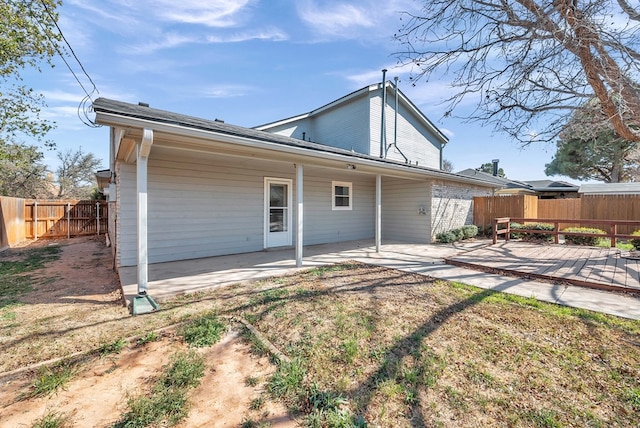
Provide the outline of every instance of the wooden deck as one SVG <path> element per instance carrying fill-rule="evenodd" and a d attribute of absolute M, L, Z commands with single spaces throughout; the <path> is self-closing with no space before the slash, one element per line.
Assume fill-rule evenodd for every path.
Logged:
<path fill-rule="evenodd" d="M 629 257 L 629 252 L 613 249 L 563 245 L 538 244 L 512 241 L 492 245 L 444 259 L 449 264 L 484 270 L 489 269 L 515 275 L 569 283 L 577 285 L 609 290 L 621 291 L 640 295 L 640 260 Z"/>

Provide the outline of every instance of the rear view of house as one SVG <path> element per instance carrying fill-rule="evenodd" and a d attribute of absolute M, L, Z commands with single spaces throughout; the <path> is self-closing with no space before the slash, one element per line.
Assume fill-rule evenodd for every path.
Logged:
<path fill-rule="evenodd" d="M 112 221 L 109 233 L 115 248 L 116 267 L 137 266 L 139 282 L 145 282 L 147 266 L 152 263 L 252 252 L 284 247 L 295 247 L 297 264 L 302 265 L 304 245 L 371 239 L 379 247 L 382 240 L 429 244 L 436 233 L 470 222 L 472 196 L 491 194 L 494 185 L 485 181 L 440 171 L 439 165 L 446 138 L 402 94 L 398 108 L 397 129 L 393 128 L 395 108 L 388 107 L 389 126 L 382 133 L 375 133 L 377 97 L 381 99 L 382 85 L 372 85 L 308 114 L 252 129 L 178 114 L 149 107 L 101 98 L 93 103 L 97 123 L 110 127 L 111 183 L 109 194 Z M 392 143 L 409 159 L 402 158 Z M 393 94 L 393 88 L 386 84 L 385 89 Z M 383 141 L 383 151 L 375 152 Z"/>

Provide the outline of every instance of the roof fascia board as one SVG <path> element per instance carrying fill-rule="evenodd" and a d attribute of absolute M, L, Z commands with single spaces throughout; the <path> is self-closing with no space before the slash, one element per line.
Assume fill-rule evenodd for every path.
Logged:
<path fill-rule="evenodd" d="M 258 140 L 247 137 L 232 135 L 210 130 L 197 129 L 180 125 L 157 122 L 152 120 L 120 115 L 121 114 L 98 111 L 96 115 L 96 122 L 104 125 L 126 127 L 133 127 L 139 129 L 147 128 L 157 132 L 165 132 L 169 134 L 180 135 L 206 140 L 216 139 L 221 142 L 235 144 L 250 148 L 265 149 L 272 151 L 292 154 L 319 159 L 328 159 L 342 162 L 409 174 L 476 185 L 481 187 L 498 188 L 495 184 L 480 180 L 439 171 L 416 168 L 410 168 L 405 165 L 399 165 L 363 158 L 328 152 L 322 152 L 307 148 L 283 145 L 276 143 Z"/>

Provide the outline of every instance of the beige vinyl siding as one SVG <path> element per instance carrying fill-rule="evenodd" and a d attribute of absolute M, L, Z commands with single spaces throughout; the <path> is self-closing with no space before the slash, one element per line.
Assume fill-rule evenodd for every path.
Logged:
<path fill-rule="evenodd" d="M 117 194 L 116 209 L 116 266 L 128 266 L 137 264 L 137 224 L 136 220 L 137 216 L 136 173 L 136 165 L 117 162 L 116 167 Z"/>
<path fill-rule="evenodd" d="M 367 175 L 357 174 L 338 173 L 334 170 L 325 170 L 309 168 L 305 169 L 304 184 L 304 245 L 312 245 L 362 239 L 373 239 L 375 232 L 375 178 Z M 334 180 L 353 183 L 352 210 L 332 210 L 332 184 Z"/>
<path fill-rule="evenodd" d="M 322 113 L 316 116 L 314 120 L 314 128 L 312 134 L 310 135 L 311 141 L 364 154 L 369 154 L 369 129 L 364 125 L 368 122 L 369 110 L 369 105 L 366 98 L 361 97 Z"/>
<path fill-rule="evenodd" d="M 292 163 L 273 162 L 206 154 L 188 154 L 155 146 L 151 152 L 148 169 L 148 247 L 150 263 L 259 251 L 264 248 L 264 177 L 292 179 L 293 205 L 290 212 L 293 217 L 293 234 L 295 243 L 296 194 L 295 167 Z M 373 238 L 375 217 L 375 180 L 373 176 L 305 166 L 304 175 L 304 233 L 305 245 Z M 119 215 L 120 261 L 122 266 L 135 265 L 137 261 L 135 165 L 122 165 L 120 174 L 126 181 L 122 191 L 128 210 Z M 331 180 L 353 182 L 353 209 L 348 211 L 333 211 L 331 203 Z"/>
<path fill-rule="evenodd" d="M 150 263 L 256 251 L 262 250 L 264 246 L 264 200 L 263 189 L 265 176 L 293 178 L 295 172 L 293 164 L 250 160 L 205 154 L 189 154 L 153 147 L 149 161 L 148 174 L 148 247 Z M 133 217 L 133 242 L 126 241 L 131 251 L 123 252 L 122 266 L 136 265 L 135 211 Z"/>
<path fill-rule="evenodd" d="M 414 116 L 400 103 L 398 118 L 397 147 L 399 151 L 392 146 L 386 153 L 388 159 L 404 162 L 405 160 L 400 153 L 399 150 L 407 157 L 410 163 L 437 169 L 440 169 L 440 145 L 437 138 Z M 369 101 L 371 114 L 369 123 L 371 139 L 370 148 L 370 155 L 380 156 L 380 150 L 382 102 L 381 91 L 377 90 L 370 93 Z M 387 107 L 385 113 L 386 135 L 386 145 L 388 146 L 394 142 L 395 110 L 394 91 L 387 89 Z"/>
<path fill-rule="evenodd" d="M 414 164 L 418 161 L 418 165 L 439 169 L 440 167 L 440 144 L 435 142 L 439 141 L 425 127 L 421 125 L 417 118 L 400 105 L 398 119 L 397 146 L 408 159 Z M 393 98 L 389 104 L 387 119 L 387 132 L 387 144 L 393 143 L 395 110 Z M 388 152 L 387 158 L 400 161 L 404 161 L 404 159 L 398 151 L 391 147 Z"/>
<path fill-rule="evenodd" d="M 382 184 L 382 227 L 384 240 L 417 243 L 430 243 L 430 207 L 430 184 L 426 181 L 413 181 L 383 177 Z M 425 208 L 425 214 L 420 214 L 419 207 Z"/>
<path fill-rule="evenodd" d="M 314 125 L 312 118 L 301 118 L 301 119 L 268 128 L 264 131 L 275 134 L 299 139 L 303 139 L 303 132 L 305 141 L 309 141 L 309 138 L 313 135 L 314 131 L 313 125 Z"/>

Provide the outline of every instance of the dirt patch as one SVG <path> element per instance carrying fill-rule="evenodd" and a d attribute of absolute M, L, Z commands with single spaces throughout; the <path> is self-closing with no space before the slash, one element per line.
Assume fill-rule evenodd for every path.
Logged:
<path fill-rule="evenodd" d="M 5 374 L 0 374 L 0 419 L 2 426 L 31 426 L 36 419 L 54 413 L 66 416 L 70 426 L 87 427 L 103 427 L 112 425 L 125 412 L 128 398 L 146 393 L 172 354 L 187 346 L 175 336 L 175 328 L 163 329 L 159 339 L 139 346 L 134 339 L 118 353 L 101 357 L 91 353 L 100 347 L 126 337 L 131 338 L 174 323 L 178 320 L 211 306 L 210 302 L 201 303 L 199 307 L 186 307 L 176 302 L 169 311 L 138 317 L 131 317 L 123 304 L 117 275 L 112 269 L 110 249 L 99 238 L 78 238 L 73 240 L 45 241 L 0 253 L 0 261 L 18 261 L 30 250 L 46 247 L 61 247 L 60 257 L 30 274 L 32 290 L 20 296 L 18 303 L 0 308 L 0 344 L 3 356 L 0 367 Z M 296 426 L 282 405 L 266 399 L 252 409 L 252 401 L 264 395 L 265 383 L 275 368 L 266 357 L 258 357 L 250 352 L 250 347 L 232 330 L 218 344 L 200 351 L 205 354 L 206 374 L 200 385 L 190 396 L 191 409 L 188 418 L 178 426 L 185 428 L 210 426 L 236 427 L 246 420 L 278 422 L 278 426 Z M 33 384 L 41 373 L 38 362 L 76 355 L 73 379 L 62 388 L 48 396 L 25 399 L 33 390 Z M 6 374 L 17 369 L 16 374 Z"/>
<path fill-rule="evenodd" d="M 75 426 L 109 426 L 126 411 L 127 398 L 148 393 L 169 357 L 186 346 L 175 332 L 175 324 L 211 312 L 234 328 L 238 327 L 231 319 L 244 318 L 291 360 L 275 369 L 266 357 L 255 357 L 248 344 L 232 333 L 212 347 L 203 349 L 207 370 L 199 386 L 190 392 L 191 411 L 180 427 L 215 426 L 295 426 L 283 406 L 297 410 L 301 421 L 314 426 L 408 426 L 638 426 L 640 405 L 640 323 L 542 302 L 356 262 L 318 267 L 290 275 L 162 300 L 160 312 L 134 317 L 121 305 L 108 250 L 100 240 L 78 241 L 84 249 L 72 250 L 74 242 L 60 242 L 60 258 L 31 273 L 33 291 L 21 295 L 20 302 L 0 308 L 0 364 L 5 371 L 48 359 L 78 353 L 81 363 L 71 381 L 52 395 L 40 398 L 18 399 L 31 391 L 39 369 L 23 370 L 19 376 L 0 376 L 0 426 L 26 426 L 51 411 L 65 412 Z M 99 358 L 90 352 L 122 338 L 133 338 L 121 352 Z M 163 332 L 161 340 L 140 345 L 136 344 L 153 330 Z M 264 390 L 272 373 L 269 391 L 280 398 L 277 403 Z M 98 259 L 108 265 L 103 271 Z"/>

